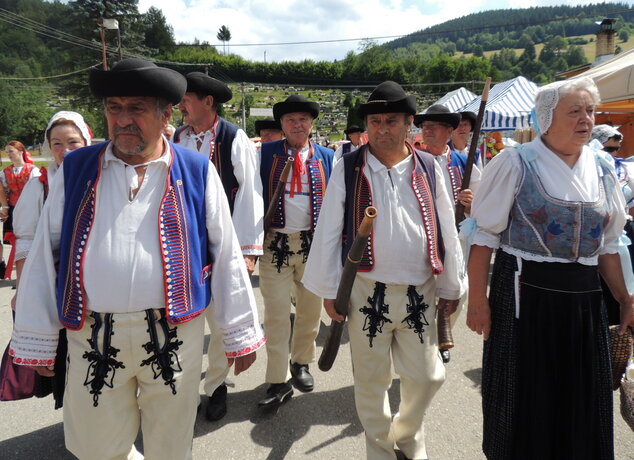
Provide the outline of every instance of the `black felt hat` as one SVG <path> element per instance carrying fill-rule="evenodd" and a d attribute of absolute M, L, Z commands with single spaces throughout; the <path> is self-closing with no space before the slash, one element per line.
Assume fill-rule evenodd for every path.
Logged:
<path fill-rule="evenodd" d="M 467 120 L 470 122 L 471 126 L 471 131 L 473 131 L 475 127 L 477 117 L 475 113 L 470 111 L 465 111 L 467 112 L 460 112 L 461 118 L 461 120 Z"/>
<path fill-rule="evenodd" d="M 347 135 L 358 132 L 360 133 L 364 132 L 364 130 L 358 126 L 356 125 L 351 125 L 343 132 Z"/>
<path fill-rule="evenodd" d="M 129 58 L 120 61 L 108 71 L 92 69 L 89 74 L 89 87 L 93 95 L 98 98 L 113 97 L 133 97 L 146 96 L 163 98 L 174 104 L 179 103 L 186 91 L 187 82 L 184 76 L 174 70 L 158 66 L 152 62 L 136 58 Z"/>
<path fill-rule="evenodd" d="M 257 135 L 260 136 L 260 132 L 264 129 L 277 130 L 281 130 L 280 122 L 271 117 L 266 117 L 268 118 L 257 120 L 255 122 L 255 130 Z"/>
<path fill-rule="evenodd" d="M 191 92 L 199 94 L 212 95 L 216 103 L 223 103 L 231 100 L 233 95 L 231 89 L 223 82 L 207 75 L 201 72 L 191 72 L 186 75 L 187 83 L 187 92 Z"/>
<path fill-rule="evenodd" d="M 414 95 L 407 95 L 400 85 L 392 81 L 385 81 L 377 86 L 370 95 L 367 103 L 359 105 L 358 114 L 362 118 L 369 114 L 392 113 L 405 113 L 411 115 L 416 114 L 416 100 Z"/>
<path fill-rule="evenodd" d="M 290 95 L 285 101 L 277 103 L 273 106 L 273 110 L 274 118 L 279 121 L 283 115 L 290 113 L 301 112 L 305 112 L 310 113 L 313 118 L 315 118 L 319 115 L 320 107 L 318 103 L 310 101 L 301 95 Z"/>
<path fill-rule="evenodd" d="M 446 107 L 440 104 L 434 104 L 427 109 L 425 113 L 416 114 L 414 118 L 414 125 L 418 127 L 425 121 L 434 121 L 447 124 L 453 127 L 454 129 L 458 127 L 461 119 L 460 113 L 452 112 Z"/>

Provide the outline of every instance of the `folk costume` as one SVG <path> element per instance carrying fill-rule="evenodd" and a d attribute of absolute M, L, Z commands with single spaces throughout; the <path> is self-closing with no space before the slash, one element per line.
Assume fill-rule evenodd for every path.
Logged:
<path fill-rule="evenodd" d="M 3 225 L 3 240 L 8 232 L 13 232 L 13 213 L 23 190 L 29 180 L 39 175 L 39 168 L 31 162 L 25 162 L 23 166 L 17 166 L 11 165 L 0 172 L 0 182 L 7 192 L 9 211 L 8 216 Z"/>
<path fill-rule="evenodd" d="M 261 172 L 265 209 L 269 209 L 269 203 L 288 158 L 294 157 L 293 170 L 286 184 L 286 188 L 277 205 L 277 210 L 271 225 L 271 230 L 265 237 L 264 254 L 260 262 L 260 287 L 265 306 L 264 329 L 267 339 L 267 367 L 265 381 L 270 384 L 281 384 L 287 382 L 291 376 L 289 363 L 305 366 L 314 361 L 316 350 L 315 340 L 319 330 L 321 308 L 321 299 L 305 288 L 301 281 L 326 187 L 332 169 L 333 151 L 313 143 L 300 150 L 290 147 L 285 140 L 262 144 L 261 152 Z M 274 105 L 274 115 L 278 121 L 286 113 L 307 112 L 316 118 L 320 106 L 300 96 L 290 96 L 287 100 Z M 291 337 L 291 325 L 289 319 L 292 291 L 296 300 L 296 313 Z M 313 387 L 307 388 L 297 386 L 302 391 L 311 391 Z"/>
<path fill-rule="evenodd" d="M 445 370 L 439 355 L 436 325 L 436 296 L 456 300 L 462 293 L 462 256 L 442 172 L 431 155 L 410 149 L 410 154 L 399 163 L 388 169 L 373 155 L 371 141 L 338 161 L 331 177 L 303 280 L 305 287 L 322 298 L 335 299 L 344 261 L 366 205 L 377 207 L 377 215 L 352 291 L 348 320 L 357 412 L 366 434 L 367 459 L 396 459 L 395 445 L 409 458 L 427 458 L 423 425 L 425 411 L 445 378 Z M 370 113 L 415 113 L 415 97 L 406 95 L 397 83 L 385 82 L 374 90 L 368 103 L 361 105 L 359 111 L 362 117 Z M 387 392 L 392 384 L 391 364 L 400 378 L 401 398 L 398 413 L 392 418 Z"/>
<path fill-rule="evenodd" d="M 348 141 L 340 145 L 335 152 L 334 156 L 335 162 L 339 161 L 343 155 L 352 151 L 359 147 L 361 145 L 354 145 L 350 139 L 348 135 L 355 133 L 362 133 L 365 131 L 357 125 L 351 125 L 344 130 L 344 132 Z"/>
<path fill-rule="evenodd" d="M 262 220 L 264 213 L 262 198 L 262 186 L 258 172 L 258 162 L 254 145 L 242 129 L 217 115 L 213 126 L 206 131 L 196 134 L 191 126 L 184 126 L 178 129 L 174 136 L 174 143 L 201 153 L 209 158 L 219 174 L 228 200 L 234 226 L 243 255 L 262 256 L 263 235 Z M 216 323 L 213 306 L 205 311 L 211 334 L 207 352 L 208 366 L 205 375 L 204 390 L 206 395 L 211 397 L 217 389 L 226 396 L 226 387 L 224 383 L 230 369 L 224 351 L 222 334 L 220 324 Z M 215 103 L 223 103 L 232 99 L 232 92 L 225 83 L 199 72 L 187 73 L 187 92 L 214 96 Z"/>
<path fill-rule="evenodd" d="M 15 363 L 48 365 L 54 360 L 58 328 L 68 328 L 68 369 L 64 408 L 64 428 L 67 448 L 80 459 L 137 457 L 133 444 L 140 425 L 143 431 L 145 457 L 155 459 L 189 459 L 197 404 L 204 329 L 202 314 L 213 294 L 217 321 L 222 324 L 226 355 L 231 358 L 251 353 L 264 343 L 252 292 L 239 250 L 222 184 L 207 158 L 163 140 L 163 155 L 148 162 L 142 185 L 138 183 L 135 169 L 115 156 L 110 141 L 70 152 L 53 182 L 35 238 L 21 281 L 30 287 L 28 296 L 18 294 L 16 323 L 11 344 Z M 176 72 L 139 59 L 125 59 L 108 71 L 91 70 L 90 87 L 95 96 L 160 96 L 175 104 L 185 92 L 186 80 Z"/>
<path fill-rule="evenodd" d="M 483 449 L 488 459 L 612 459 L 614 455 L 611 377 L 607 339 L 607 321 L 597 269 L 598 255 L 617 252 L 618 241 L 625 223 L 624 202 L 613 167 L 605 156 L 586 147 L 572 169 L 552 152 L 539 137 L 517 149 L 509 148 L 493 159 L 485 169 L 481 187 L 472 207 L 472 219 L 463 226 L 465 234 L 477 245 L 497 249 L 490 288 L 491 328 L 489 339 L 484 342 L 482 394 L 483 398 L 484 428 Z"/>

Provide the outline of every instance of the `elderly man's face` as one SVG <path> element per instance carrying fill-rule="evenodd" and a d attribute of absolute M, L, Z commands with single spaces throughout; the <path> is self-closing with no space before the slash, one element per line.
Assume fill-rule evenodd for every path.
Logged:
<path fill-rule="evenodd" d="M 171 116 L 172 109 L 170 104 L 161 114 L 157 113 L 157 99 L 153 97 L 107 97 L 105 103 L 105 109 L 110 138 L 113 142 L 115 154 L 121 154 L 125 156 L 138 156 L 145 157 L 148 153 L 153 153 L 165 127 Z"/>
<path fill-rule="evenodd" d="M 276 141 L 280 140 L 284 138 L 284 134 L 282 130 L 274 129 L 261 129 L 260 132 L 261 143 Z"/>
<path fill-rule="evenodd" d="M 357 147 L 360 143 L 361 137 L 361 132 L 359 132 L 349 133 L 348 137 L 353 145 Z"/>
<path fill-rule="evenodd" d="M 453 141 L 459 141 L 460 144 L 467 143 L 468 140 L 471 133 L 471 122 L 465 119 L 460 121 L 459 126 L 452 132 L 451 137 Z"/>
<path fill-rule="evenodd" d="M 432 146 L 438 148 L 444 147 L 450 139 L 453 129 L 450 125 L 437 121 L 425 120 L 421 125 L 424 141 L 428 146 Z"/>
<path fill-rule="evenodd" d="M 282 129 L 289 145 L 295 148 L 299 148 L 305 146 L 308 141 L 312 126 L 313 118 L 310 113 L 304 112 L 294 112 L 292 113 L 284 114 L 280 120 Z"/>
<path fill-rule="evenodd" d="M 373 114 L 367 115 L 365 121 L 369 141 L 373 154 L 376 150 L 381 151 L 386 151 L 399 149 L 403 147 L 412 123 L 413 117 L 403 113 L 386 113 L 382 114 Z"/>

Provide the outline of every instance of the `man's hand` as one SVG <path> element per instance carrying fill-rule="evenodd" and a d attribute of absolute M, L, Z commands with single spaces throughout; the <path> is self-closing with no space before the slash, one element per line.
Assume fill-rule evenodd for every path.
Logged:
<path fill-rule="evenodd" d="M 46 377 L 51 377 L 55 375 L 54 370 L 53 372 L 54 367 L 52 366 L 27 366 L 32 369 L 36 372 L 41 376 Z"/>
<path fill-rule="evenodd" d="M 7 220 L 8 216 L 9 210 L 4 207 L 1 207 L 0 210 L 0 221 L 4 222 L 5 221 Z"/>
<path fill-rule="evenodd" d="M 329 317 L 334 321 L 339 322 L 343 322 L 345 319 L 345 317 L 336 312 L 335 305 L 335 299 L 323 299 L 323 305 Z"/>
<path fill-rule="evenodd" d="M 466 213 L 470 213 L 471 209 L 471 205 L 473 200 L 473 194 L 472 190 L 468 189 L 465 189 L 458 192 L 458 201 L 464 206 L 465 210 Z"/>
<path fill-rule="evenodd" d="M 257 256 L 253 255 L 244 255 L 244 259 L 246 266 L 247 272 L 250 277 L 253 273 L 255 269 L 256 259 L 257 261 Z"/>
<path fill-rule="evenodd" d="M 256 351 L 252 352 L 252 353 L 235 358 L 228 358 L 229 367 L 231 367 L 235 361 L 234 375 L 238 375 L 249 368 L 256 360 Z"/>
<path fill-rule="evenodd" d="M 459 299 L 455 300 L 451 300 L 439 298 L 437 306 L 437 309 L 444 312 L 447 317 L 454 313 L 457 309 L 459 303 Z"/>

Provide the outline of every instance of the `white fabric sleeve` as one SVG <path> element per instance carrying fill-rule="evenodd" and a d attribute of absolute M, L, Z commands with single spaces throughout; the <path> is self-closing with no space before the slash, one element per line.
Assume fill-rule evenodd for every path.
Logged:
<path fill-rule="evenodd" d="M 335 165 L 330 177 L 320 212 L 302 282 L 306 288 L 318 296 L 327 299 L 335 299 L 343 267 L 341 262 L 342 242 L 342 233 L 344 225 L 345 198 L 346 194 L 344 172 L 344 163 L 339 160 Z"/>
<path fill-rule="evenodd" d="M 436 183 L 435 203 L 439 219 L 445 251 L 443 265 L 443 272 L 436 277 L 436 296 L 442 298 L 450 300 L 455 300 L 460 298 L 464 292 L 465 288 L 465 274 L 463 258 L 461 246 L 459 242 L 458 237 L 452 203 L 444 183 L 444 176 L 440 166 L 434 163 Z"/>
<path fill-rule="evenodd" d="M 626 205 L 625 198 L 614 171 L 609 173 L 614 175 L 613 179 L 615 183 L 614 191 L 605 198 L 610 202 L 609 209 L 612 209 L 612 212 L 604 230 L 604 242 L 598 254 L 609 254 L 618 252 L 619 240 L 622 234 L 627 218 L 625 213 Z"/>
<path fill-rule="evenodd" d="M 246 355 L 261 347 L 265 341 L 258 317 L 256 303 L 236 234 L 234 230 L 228 203 L 222 184 L 214 166 L 210 162 L 208 170 L 205 193 L 206 209 L 206 221 L 210 252 L 213 262 L 211 285 L 211 291 L 214 302 L 214 316 L 220 325 L 224 340 L 225 353 L 229 357 Z"/>
<path fill-rule="evenodd" d="M 471 217 L 477 221 L 477 230 L 473 240 L 473 244 L 497 249 L 499 247 L 500 235 L 507 227 L 509 215 L 513 204 L 522 172 L 519 154 L 516 149 L 509 148 L 494 157 L 484 169 L 479 186 L 474 194 L 474 199 L 471 209 Z"/>
<path fill-rule="evenodd" d="M 263 227 L 264 206 L 262 195 L 262 186 L 257 156 L 254 145 L 243 130 L 239 129 L 232 144 L 231 157 L 234 174 L 238 182 L 239 186 L 234 202 L 233 215 L 233 221 L 243 255 L 262 255 L 264 238 Z"/>
<path fill-rule="evenodd" d="M 21 277 L 20 286 L 17 293 L 16 316 L 10 348 L 10 352 L 14 357 L 14 362 L 26 365 L 50 365 L 54 363 L 59 331 L 62 327 L 58 318 L 56 296 L 56 280 L 57 276 L 56 265 L 58 258 L 64 202 L 63 165 L 58 172 L 59 177 L 53 182 L 36 230 L 31 251 L 31 257 L 27 258 Z"/>
<path fill-rule="evenodd" d="M 38 221 L 40 217 L 42 208 L 44 204 L 44 192 L 43 185 L 39 180 L 39 176 L 29 180 L 25 186 L 15 207 L 13 213 L 13 231 L 16 237 L 16 250 L 15 261 L 26 258 L 32 245 Z"/>

